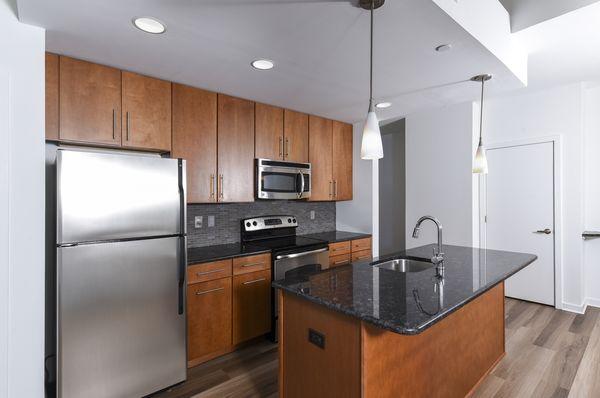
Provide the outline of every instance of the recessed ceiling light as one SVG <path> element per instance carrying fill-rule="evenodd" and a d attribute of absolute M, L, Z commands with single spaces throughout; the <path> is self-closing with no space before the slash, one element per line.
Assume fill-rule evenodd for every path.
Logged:
<path fill-rule="evenodd" d="M 391 102 L 381 102 L 374 105 L 379 109 L 384 109 L 388 108 L 392 105 Z"/>
<path fill-rule="evenodd" d="M 444 52 L 448 51 L 452 49 L 452 45 L 450 44 L 443 44 L 436 47 L 435 46 L 435 50 L 438 52 Z"/>
<path fill-rule="evenodd" d="M 258 60 L 254 60 L 251 64 L 255 69 L 262 70 L 267 70 L 271 69 L 275 66 L 274 65 L 273 61 L 266 59 L 256 59 Z"/>
<path fill-rule="evenodd" d="M 163 34 L 166 30 L 165 24 L 158 20 L 154 18 L 150 17 L 137 17 L 132 20 L 135 27 L 145 32 L 153 34 Z"/>

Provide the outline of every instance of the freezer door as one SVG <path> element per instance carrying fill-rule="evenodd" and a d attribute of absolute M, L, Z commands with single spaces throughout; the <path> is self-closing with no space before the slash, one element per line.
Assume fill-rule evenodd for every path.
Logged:
<path fill-rule="evenodd" d="M 58 384 L 58 398 L 96 398 L 141 397 L 185 380 L 186 376 L 186 353 L 185 312 L 180 310 L 180 264 L 186 259 L 181 251 L 183 237 L 82 245 L 58 248 L 57 286 Z"/>
<path fill-rule="evenodd" d="M 182 203 L 184 185 L 180 179 L 180 175 L 185 172 L 177 159 L 168 159 L 150 155 L 130 154 L 76 150 L 59 150 L 57 156 L 57 244 L 153 236 L 162 236 L 184 233 L 185 223 L 181 223 L 183 210 Z"/>

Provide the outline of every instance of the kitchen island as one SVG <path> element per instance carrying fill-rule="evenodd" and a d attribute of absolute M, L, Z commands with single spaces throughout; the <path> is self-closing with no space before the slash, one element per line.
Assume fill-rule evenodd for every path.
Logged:
<path fill-rule="evenodd" d="M 433 245 L 428 245 L 381 258 L 373 262 L 360 262 L 291 279 L 275 281 L 272 285 L 279 289 L 280 397 L 463 397 L 468 395 L 504 355 L 504 280 L 536 260 L 536 255 L 445 245 L 445 278 L 437 278 L 434 265 L 412 272 L 404 272 L 377 267 L 391 258 L 429 259 Z"/>

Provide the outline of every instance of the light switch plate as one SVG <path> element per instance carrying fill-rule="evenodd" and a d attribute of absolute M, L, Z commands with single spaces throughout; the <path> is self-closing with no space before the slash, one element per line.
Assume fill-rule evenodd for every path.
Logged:
<path fill-rule="evenodd" d="M 213 215 L 209 215 L 208 218 L 208 227 L 214 227 L 215 225 L 215 216 Z"/>
<path fill-rule="evenodd" d="M 315 212 L 316 211 L 312 210 L 310 212 L 310 219 L 313 220 L 315 219 Z"/>
<path fill-rule="evenodd" d="M 194 226 L 197 230 L 198 229 L 202 228 L 203 222 L 203 216 L 195 216 L 194 221 Z"/>

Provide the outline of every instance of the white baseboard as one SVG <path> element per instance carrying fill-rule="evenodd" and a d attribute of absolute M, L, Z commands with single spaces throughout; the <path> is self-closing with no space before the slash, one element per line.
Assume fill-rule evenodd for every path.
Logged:
<path fill-rule="evenodd" d="M 594 307 L 599 307 L 600 309 L 600 299 L 598 298 L 587 298 L 586 302 L 587 304 L 588 305 Z"/>
<path fill-rule="evenodd" d="M 587 299 L 583 304 L 575 304 L 564 302 L 562 304 L 562 308 L 560 309 L 567 311 L 576 313 L 580 314 L 584 314 L 588 304 L 590 303 Z M 598 304 L 600 304 L 600 301 L 598 301 Z"/>

